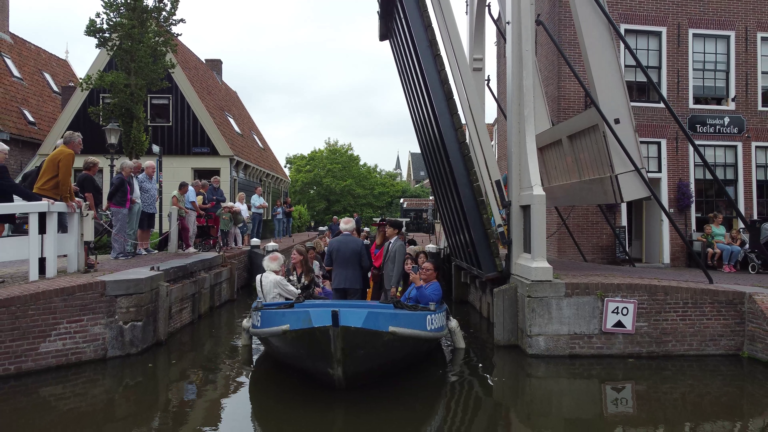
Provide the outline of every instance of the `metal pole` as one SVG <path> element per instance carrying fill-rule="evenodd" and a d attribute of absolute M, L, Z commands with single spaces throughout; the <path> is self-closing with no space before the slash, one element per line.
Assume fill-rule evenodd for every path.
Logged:
<path fill-rule="evenodd" d="M 493 17 L 491 9 L 491 4 L 490 1 L 487 5 L 488 14 L 495 26 L 505 44 L 506 42 L 506 38 L 504 33 L 499 25 L 497 20 Z"/>
<path fill-rule="evenodd" d="M 163 194 L 163 182 L 160 176 L 162 173 L 162 147 L 160 147 L 158 158 L 158 165 L 156 175 L 158 182 L 159 209 L 159 236 L 162 237 L 163 233 Z"/>
<path fill-rule="evenodd" d="M 603 205 L 597 205 L 612 231 L 616 240 L 620 245 L 622 250 L 629 261 L 632 267 L 636 267 L 636 266 L 624 243 L 620 237 L 615 227 L 602 206 Z"/>
<path fill-rule="evenodd" d="M 656 83 L 651 77 L 649 73 L 626 39 L 618 26 L 612 18 L 605 7 L 600 0 L 595 0 L 595 2 L 602 13 L 625 48 L 633 59 L 636 66 L 640 68 L 646 79 L 659 96 L 662 103 L 666 108 L 679 128 L 683 133 L 692 148 L 703 164 L 705 168 L 712 177 L 720 191 L 724 192 L 725 197 L 728 203 L 734 210 L 740 220 L 745 227 L 749 225 L 744 215 L 721 181 L 701 150 L 696 143 Z M 768 259 L 768 250 L 758 241 L 756 246 L 763 256 Z"/>
<path fill-rule="evenodd" d="M 637 173 L 651 195 L 669 222 L 673 227 L 685 245 L 689 253 L 693 256 L 701 270 L 702 270 L 707 278 L 709 283 L 713 285 L 713 280 L 711 276 L 701 260 L 693 250 L 691 245 L 685 235 L 680 229 L 645 176 L 626 148 L 622 141 L 582 79 L 559 43 L 546 25 L 542 20 L 537 18 L 535 23 L 543 29 L 561 56 L 571 72 L 585 93 L 592 102 L 593 106 L 617 142 Z"/>
<path fill-rule="evenodd" d="M 505 120 L 507 120 L 507 116 L 505 111 L 501 105 L 494 92 L 490 86 L 490 76 L 489 74 L 486 80 L 486 86 L 490 92 L 497 105 L 497 106 Z"/>
<path fill-rule="evenodd" d="M 575 238 L 568 225 L 566 220 L 563 216 L 558 207 L 554 207 L 563 224 L 563 225 L 574 243 L 584 262 L 588 262 L 588 261 L 579 244 Z"/>
<path fill-rule="evenodd" d="M 114 176 L 114 172 L 115 164 L 114 165 L 115 156 L 114 152 L 111 152 L 109 157 L 110 161 L 109 167 L 110 169 L 110 185 Z"/>

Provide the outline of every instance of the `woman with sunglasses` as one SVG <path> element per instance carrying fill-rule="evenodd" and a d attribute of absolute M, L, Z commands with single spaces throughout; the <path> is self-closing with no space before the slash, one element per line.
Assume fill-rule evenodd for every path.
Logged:
<path fill-rule="evenodd" d="M 430 302 L 438 304 L 442 301 L 442 289 L 440 283 L 436 280 L 439 276 L 435 260 L 427 260 L 419 269 L 419 274 L 411 272 L 410 280 L 411 285 L 402 297 L 401 301 L 407 304 L 416 304 L 424 306 L 429 306 Z"/>

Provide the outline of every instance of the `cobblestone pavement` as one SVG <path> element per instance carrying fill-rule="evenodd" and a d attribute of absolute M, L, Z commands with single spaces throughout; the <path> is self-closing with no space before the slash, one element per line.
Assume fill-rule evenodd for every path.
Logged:
<path fill-rule="evenodd" d="M 95 272 L 66 274 L 66 258 L 59 258 L 57 263 L 58 267 L 57 286 L 67 281 L 80 282 L 86 279 L 92 279 L 111 273 L 158 264 L 183 257 L 188 254 L 160 252 L 152 255 L 138 256 L 128 260 L 111 260 L 108 254 L 98 256 L 99 264 Z M 28 261 L 24 260 L 0 263 L 0 279 L 5 279 L 5 283 L 0 283 L 0 297 L 9 287 L 23 285 L 38 286 L 42 288 L 48 282 L 44 277 L 35 282 L 28 282 Z M 310 238 L 315 239 L 318 233 L 299 233 L 284 239 L 279 243 L 280 251 L 290 250 L 295 244 L 305 244 Z M 262 247 L 271 241 L 267 239 L 262 241 Z"/>
<path fill-rule="evenodd" d="M 567 282 L 594 282 L 605 283 L 638 282 L 650 284 L 660 284 L 682 286 L 711 287 L 702 271 L 698 268 L 676 267 L 671 268 L 643 266 L 636 267 L 594 264 L 567 260 L 549 259 L 558 278 Z M 709 270 L 716 286 L 736 289 L 753 288 L 762 292 L 760 288 L 768 288 L 768 274 L 759 274 L 753 275 L 745 271 L 734 273 L 726 273 L 714 270 Z"/>

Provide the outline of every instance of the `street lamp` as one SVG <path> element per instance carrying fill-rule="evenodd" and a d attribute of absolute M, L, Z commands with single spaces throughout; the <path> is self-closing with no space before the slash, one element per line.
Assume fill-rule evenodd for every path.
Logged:
<path fill-rule="evenodd" d="M 121 156 L 115 154 L 117 149 L 118 143 L 122 130 L 118 125 L 113 122 L 107 126 L 103 128 L 105 133 L 107 142 L 106 147 L 110 154 L 109 158 L 110 162 L 109 166 L 110 168 L 110 184 L 114 174 L 114 169 L 115 167 L 114 160 Z"/>

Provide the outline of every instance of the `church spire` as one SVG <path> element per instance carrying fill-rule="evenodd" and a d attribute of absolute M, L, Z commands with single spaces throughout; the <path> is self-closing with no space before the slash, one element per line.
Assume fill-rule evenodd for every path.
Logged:
<path fill-rule="evenodd" d="M 398 152 L 395 167 L 393 171 L 399 174 L 399 180 L 403 181 L 402 180 L 402 172 L 400 160 L 399 155 L 399 150 Z"/>

